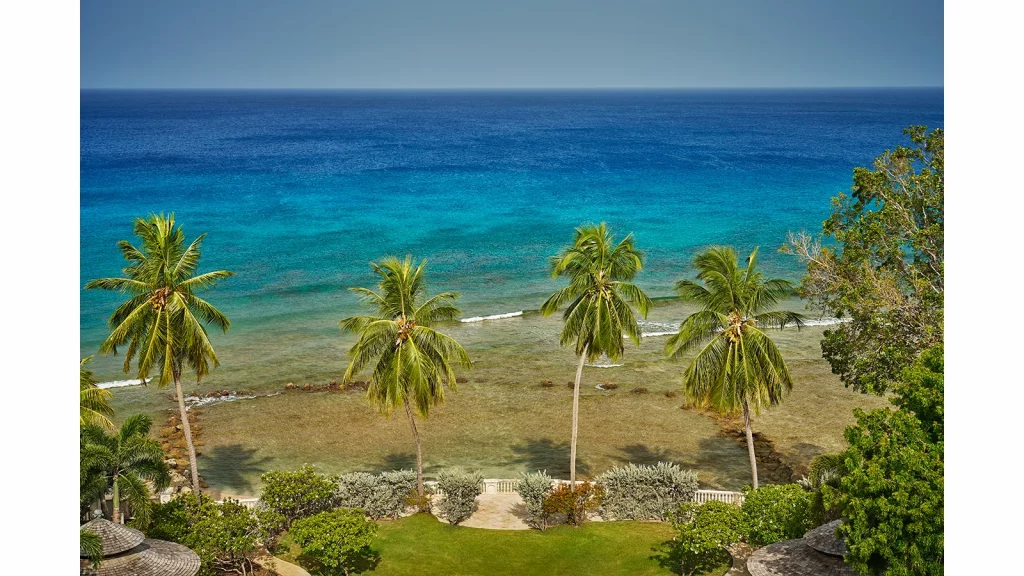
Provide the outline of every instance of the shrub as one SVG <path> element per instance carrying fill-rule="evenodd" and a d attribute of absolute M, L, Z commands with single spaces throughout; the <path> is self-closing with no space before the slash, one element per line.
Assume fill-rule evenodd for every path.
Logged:
<path fill-rule="evenodd" d="M 600 512 L 605 519 L 622 520 L 666 520 L 669 513 L 678 509 L 680 505 L 693 499 L 698 487 L 697 475 L 694 471 L 683 470 L 676 464 L 661 462 L 655 465 L 641 465 L 629 464 L 613 468 L 598 477 L 597 481 L 604 486 L 606 492 Z"/>
<path fill-rule="evenodd" d="M 539 471 L 534 473 L 523 474 L 516 487 L 516 491 L 522 498 L 525 504 L 526 514 L 525 522 L 532 528 L 543 530 L 547 527 L 548 515 L 544 513 L 544 501 L 552 490 L 552 478 L 544 472 Z"/>
<path fill-rule="evenodd" d="M 266 541 L 267 535 L 257 515 L 234 500 L 227 500 L 221 505 L 202 495 L 186 494 L 165 504 L 159 504 L 154 511 L 153 523 L 147 533 L 149 537 L 169 540 L 190 547 L 201 559 L 201 574 L 210 575 L 227 572 L 252 573 L 253 561 L 258 552 L 258 542 Z"/>
<path fill-rule="evenodd" d="M 438 476 L 438 490 L 443 497 L 438 506 L 440 516 L 453 525 L 457 525 L 470 517 L 475 509 L 475 499 L 482 491 L 482 475 L 478 472 L 467 472 L 460 469 L 442 470 Z"/>
<path fill-rule="evenodd" d="M 580 526 L 585 521 L 587 513 L 600 507 L 604 494 L 604 487 L 588 482 L 579 483 L 573 488 L 568 484 L 559 484 L 545 499 L 542 507 L 544 514 L 550 517 L 555 514 L 564 514 L 568 523 L 575 526 Z"/>
<path fill-rule="evenodd" d="M 366 519 L 364 510 L 359 509 L 343 508 L 321 513 L 295 521 L 291 528 L 290 533 L 294 541 L 301 547 L 303 555 L 314 560 L 324 568 L 323 572 L 348 575 L 351 571 L 356 572 L 374 568 L 379 559 L 370 547 L 377 532 L 377 525 Z"/>
<path fill-rule="evenodd" d="M 416 475 L 414 471 L 403 470 L 384 472 L 378 475 L 362 472 L 356 472 L 342 475 L 337 478 L 337 506 L 363 509 L 367 515 L 374 519 L 399 517 L 406 507 L 408 494 L 416 487 Z"/>
<path fill-rule="evenodd" d="M 756 546 L 762 546 L 785 540 L 800 538 L 811 526 L 811 495 L 797 484 L 767 485 L 746 493 L 742 508 L 749 544 Z"/>
<path fill-rule="evenodd" d="M 842 516 L 842 511 L 835 501 L 836 490 L 846 472 L 842 454 L 823 454 L 812 459 L 809 469 L 809 475 L 796 482 L 802 487 L 809 492 L 811 499 L 811 517 L 813 525 L 820 525 L 838 519 Z"/>
<path fill-rule="evenodd" d="M 743 539 L 743 514 L 738 506 L 722 502 L 712 501 L 704 504 L 690 502 L 682 504 L 675 513 L 669 515 L 676 533 L 673 544 L 681 564 L 683 574 L 694 574 L 707 572 L 729 560 L 728 546 Z"/>
<path fill-rule="evenodd" d="M 307 465 L 295 471 L 271 471 L 262 475 L 263 490 L 260 497 L 263 507 L 278 514 L 283 517 L 285 526 L 290 525 L 294 520 L 334 508 L 337 504 L 336 490 L 337 486 L 337 477 L 316 473 L 313 466 Z"/>

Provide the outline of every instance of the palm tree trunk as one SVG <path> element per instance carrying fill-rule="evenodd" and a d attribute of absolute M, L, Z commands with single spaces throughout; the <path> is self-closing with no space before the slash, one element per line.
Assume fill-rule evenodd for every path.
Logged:
<path fill-rule="evenodd" d="M 758 488 L 758 479 L 756 457 L 752 433 L 749 406 L 747 400 L 744 400 L 743 407 L 745 426 L 746 439 L 752 474 L 753 486 L 755 490 Z"/>
<path fill-rule="evenodd" d="M 200 488 L 198 476 L 197 460 L 187 413 L 180 381 L 180 375 L 176 372 L 174 375 L 175 388 L 182 426 L 188 452 L 190 465 L 190 473 L 193 493 L 200 494 Z"/>
<path fill-rule="evenodd" d="M 119 501 L 119 485 L 116 475 L 113 481 L 112 510 L 112 521 L 117 524 L 121 524 L 122 522 Z"/>
<path fill-rule="evenodd" d="M 573 490 L 575 487 L 577 442 L 579 394 L 580 390 L 582 372 L 587 354 L 588 344 L 581 353 L 575 378 L 573 399 L 572 422 L 570 457 L 570 485 Z"/>
<path fill-rule="evenodd" d="M 416 447 L 417 469 L 417 493 L 420 498 L 424 497 L 423 469 L 421 445 L 420 437 L 416 426 L 414 416 L 407 396 L 404 401 L 405 406 L 409 419 L 412 431 L 415 439 Z"/>

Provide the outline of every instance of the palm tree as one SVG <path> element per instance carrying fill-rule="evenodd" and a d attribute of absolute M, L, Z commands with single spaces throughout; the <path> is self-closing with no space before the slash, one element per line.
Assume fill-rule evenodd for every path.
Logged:
<path fill-rule="evenodd" d="M 414 416 L 414 411 L 426 419 L 431 408 L 444 402 L 444 387 L 456 388 L 455 364 L 468 368 L 472 365 L 467 353 L 456 340 L 433 329 L 436 324 L 454 320 L 461 312 L 453 305 L 459 294 L 445 291 L 428 299 L 424 277 L 425 259 L 414 267 L 410 255 L 403 261 L 391 256 L 378 263 L 371 263 L 371 268 L 380 278 L 377 291 L 364 288 L 350 288 L 362 297 L 363 302 L 374 308 L 375 314 L 349 317 L 339 323 L 343 331 L 358 334 L 358 340 L 349 351 L 350 362 L 344 377 L 346 383 L 368 365 L 373 370 L 366 396 L 382 414 L 389 417 L 398 406 L 404 406 L 416 444 L 417 460 L 417 491 L 423 497 L 423 469 L 421 443 Z"/>
<path fill-rule="evenodd" d="M 115 291 L 129 297 L 113 312 L 108 323 L 112 333 L 100 346 L 101 353 L 116 353 L 119 346 L 128 345 L 123 369 L 129 373 L 131 361 L 137 357 L 137 375 L 145 382 L 152 371 L 159 370 L 158 384 L 161 388 L 174 383 L 183 430 L 189 454 L 192 488 L 199 492 L 198 470 L 195 451 L 181 384 L 181 376 L 185 369 L 193 369 L 199 382 L 212 366 L 217 367 L 219 363 L 204 324 L 212 324 L 226 333 L 230 325 L 228 318 L 196 293 L 210 288 L 233 273 L 221 270 L 196 275 L 205 233 L 186 246 L 184 232 L 171 215 L 152 215 L 147 219 L 137 218 L 134 223 L 134 233 L 141 241 L 140 249 L 123 240 L 117 244 L 129 265 L 123 270 L 126 277 L 98 279 L 88 283 L 85 289 L 101 289 Z"/>
<path fill-rule="evenodd" d="M 639 346 L 641 333 L 632 305 L 646 318 L 651 302 L 645 293 L 630 282 L 643 267 L 643 254 L 635 248 L 632 233 L 616 245 L 604 222 L 597 226 L 587 225 L 577 228 L 574 242 L 551 259 L 553 278 L 568 276 L 569 285 L 557 291 L 545 301 L 541 308 L 542 315 L 549 316 L 568 303 L 563 315 L 564 325 L 560 339 L 561 346 L 573 346 L 575 353 L 579 358 L 574 385 L 570 458 L 570 483 L 575 486 L 579 393 L 583 367 L 587 360 L 593 361 L 603 355 L 614 361 L 624 353 L 624 337 L 628 338 Z"/>
<path fill-rule="evenodd" d="M 804 318 L 798 313 L 772 310 L 780 299 L 792 293 L 792 283 L 781 279 L 764 279 L 756 269 L 757 248 L 749 255 L 745 269 L 740 268 L 733 248 L 716 246 L 696 255 L 695 262 L 699 283 L 688 280 L 677 281 L 676 288 L 682 300 L 699 304 L 700 310 L 685 319 L 678 332 L 668 339 L 664 350 L 673 359 L 698 349 L 697 355 L 683 374 L 683 392 L 696 405 L 732 414 L 742 410 L 754 488 L 759 486 L 751 427 L 751 408 L 759 415 L 760 409 L 776 405 L 792 387 L 792 379 L 780 351 L 761 328 L 782 328 L 790 324 L 801 327 Z"/>
<path fill-rule="evenodd" d="M 112 431 L 115 427 L 108 417 L 113 415 L 113 409 L 109 403 L 111 392 L 97 387 L 92 371 L 85 366 L 93 358 L 90 356 L 80 361 L 80 427 L 92 422 Z"/>
<path fill-rule="evenodd" d="M 167 487 L 170 480 L 169 471 L 159 442 L 149 436 L 151 421 L 148 415 L 140 414 L 129 417 L 117 431 L 109 432 L 97 424 L 88 424 L 81 430 L 81 460 L 83 471 L 87 476 L 104 479 L 97 483 L 103 488 L 94 496 L 102 496 L 108 489 L 112 490 L 113 502 L 112 522 L 122 523 L 120 500 L 129 502 L 134 514 L 144 526 L 148 519 L 150 492 L 145 481 L 151 482 L 157 490 Z"/>

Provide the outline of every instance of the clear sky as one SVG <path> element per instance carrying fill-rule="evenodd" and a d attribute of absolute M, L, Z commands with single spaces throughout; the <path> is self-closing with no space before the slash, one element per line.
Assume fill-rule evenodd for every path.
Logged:
<path fill-rule="evenodd" d="M 83 88 L 471 88 L 636 87 L 788 87 L 939 86 L 943 85 L 943 8 L 941 0 L 229 0 L 90 0 L 81 2 L 81 84 Z"/>

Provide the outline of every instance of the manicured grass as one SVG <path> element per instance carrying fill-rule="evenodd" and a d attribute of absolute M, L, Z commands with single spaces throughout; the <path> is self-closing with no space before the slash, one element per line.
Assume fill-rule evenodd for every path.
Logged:
<path fill-rule="evenodd" d="M 544 531 L 501 531 L 449 526 L 428 515 L 419 514 L 398 520 L 380 523 L 380 532 L 374 548 L 381 558 L 375 569 L 365 573 L 380 576 L 437 574 L 456 575 L 525 575 L 544 574 L 629 575 L 634 576 L 679 574 L 678 567 L 670 566 L 665 543 L 672 538 L 672 527 L 663 523 L 619 522 L 592 522 L 578 528 L 560 526 Z M 285 537 L 281 546 L 289 551 L 277 554 L 283 559 L 302 564 L 298 557 L 299 550 Z M 710 573 L 717 576 L 727 571 L 728 565 Z"/>

